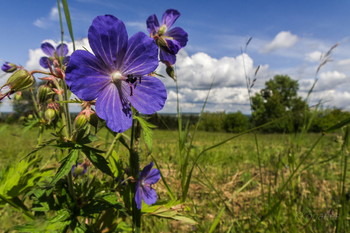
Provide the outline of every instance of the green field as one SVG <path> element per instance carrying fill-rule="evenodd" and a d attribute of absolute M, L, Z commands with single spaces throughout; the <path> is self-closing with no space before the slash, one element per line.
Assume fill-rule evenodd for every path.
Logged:
<path fill-rule="evenodd" d="M 244 134 L 201 154 L 197 163 L 194 167 L 192 179 L 186 201 L 178 208 L 198 223 L 193 225 L 180 222 L 152 217 L 143 222 L 144 232 L 215 232 L 334 232 L 336 228 L 345 230 L 348 225 L 349 198 L 350 190 L 346 189 L 349 184 L 344 165 L 349 152 L 341 132 L 324 135 L 318 134 L 295 135 L 269 134 L 258 134 L 256 140 L 254 134 Z M 174 131 L 155 130 L 152 154 L 142 143 L 141 148 L 141 167 L 153 159 L 159 164 L 163 177 L 175 196 L 181 197 L 181 157 L 178 144 L 178 133 Z M 18 162 L 23 156 L 31 151 L 37 140 L 37 130 L 24 131 L 22 127 L 17 125 L 0 125 L 0 131 L 2 138 L 0 164 L 2 171 L 7 166 Z M 196 132 L 190 151 L 189 164 L 192 164 L 194 158 L 204 149 L 230 138 L 234 134 L 220 133 Z M 0 209 L 0 232 L 4 232 L 17 224 L 24 223 L 27 219 L 8 205 L 2 205 Z M 49 160 L 58 152 L 53 147 L 39 152 L 43 159 L 39 166 L 59 166 Z M 93 143 L 95 147 L 104 150 L 109 146 L 104 144 L 106 139 L 111 143 L 112 137 L 106 130 L 97 134 L 99 139 Z M 168 192 L 163 182 L 159 182 L 155 187 L 159 196 L 158 202 L 162 203 L 169 199 Z M 115 150 L 122 160 L 128 161 L 128 152 L 118 143 Z M 93 168 L 87 173 L 92 177 L 95 173 Z M 52 136 L 47 133 L 44 141 Z M 187 135 L 190 140 L 194 135 Z"/>

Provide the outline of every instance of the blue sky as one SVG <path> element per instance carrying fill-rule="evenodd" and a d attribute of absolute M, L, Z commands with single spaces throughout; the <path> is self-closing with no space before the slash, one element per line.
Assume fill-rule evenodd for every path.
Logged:
<path fill-rule="evenodd" d="M 247 92 L 245 88 L 244 67 L 248 74 L 253 73 L 257 66 L 261 65 L 254 91 L 258 91 L 274 74 L 287 74 L 299 81 L 301 95 L 305 95 L 313 80 L 319 56 L 336 43 L 341 43 L 333 52 L 333 62 L 326 65 L 319 74 L 319 87 L 314 94 L 313 103 L 323 101 L 326 106 L 334 106 L 350 110 L 350 86 L 349 82 L 350 68 L 350 26 L 350 1 L 298 0 L 291 1 L 277 0 L 262 1 L 258 0 L 231 0 L 201 1 L 179 0 L 175 1 L 141 0 L 68 0 L 76 40 L 83 40 L 87 35 L 87 31 L 94 17 L 104 14 L 112 14 L 124 21 L 130 35 L 140 30 L 146 32 L 145 21 L 150 14 L 160 15 L 168 8 L 176 8 L 182 15 L 175 24 L 187 30 L 189 37 L 189 44 L 179 55 L 177 68 L 180 87 L 180 98 L 183 104 L 183 111 L 198 111 L 206 95 L 208 86 L 215 77 L 215 84 L 209 99 L 208 111 L 237 111 L 249 112 Z M 0 59 L 34 68 L 35 59 L 40 58 L 40 43 L 46 40 L 60 41 L 60 35 L 56 1 L 40 0 L 12 0 L 11 3 L 0 0 L 2 8 L 0 18 L 3 25 L 0 40 Z M 176 111 L 171 107 L 174 102 L 174 85 L 171 80 L 164 80 L 168 88 L 169 102 L 164 111 L 169 112 Z M 253 38 L 245 54 L 241 55 L 241 49 L 249 37 Z M 65 31 L 65 41 L 70 42 L 67 29 Z M 242 62 L 244 57 L 245 67 Z"/>

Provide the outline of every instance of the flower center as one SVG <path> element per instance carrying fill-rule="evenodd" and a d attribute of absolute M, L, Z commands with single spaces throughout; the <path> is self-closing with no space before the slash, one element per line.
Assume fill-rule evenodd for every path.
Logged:
<path fill-rule="evenodd" d="M 112 82 L 116 84 L 120 83 L 121 79 L 122 81 L 124 77 L 121 73 L 122 72 L 117 71 L 115 73 L 114 71 L 111 75 Z"/>
<path fill-rule="evenodd" d="M 164 24 L 159 28 L 158 32 L 159 36 L 163 35 L 167 30 L 167 26 Z"/>

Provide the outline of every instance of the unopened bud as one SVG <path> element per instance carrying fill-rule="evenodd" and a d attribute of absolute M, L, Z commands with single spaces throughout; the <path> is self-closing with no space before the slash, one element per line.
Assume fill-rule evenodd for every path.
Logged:
<path fill-rule="evenodd" d="M 93 127 L 97 128 L 99 120 L 99 119 L 96 113 L 94 111 L 90 116 L 89 122 Z"/>
<path fill-rule="evenodd" d="M 37 96 L 39 103 L 44 103 L 47 99 L 51 92 L 51 88 L 47 85 L 43 85 L 39 86 L 37 93 Z"/>
<path fill-rule="evenodd" d="M 15 71 L 16 69 L 17 71 L 17 65 L 16 65 L 12 63 L 6 62 L 2 65 L 1 70 L 7 73 L 11 73 Z"/>
<path fill-rule="evenodd" d="M 89 120 L 89 117 L 87 115 L 83 114 L 79 114 L 75 119 L 74 124 L 76 129 L 80 129 L 85 127 L 87 124 Z"/>
<path fill-rule="evenodd" d="M 23 99 L 22 96 L 22 92 L 18 91 L 20 92 L 16 92 L 14 96 L 14 99 L 17 101 L 19 101 Z"/>
<path fill-rule="evenodd" d="M 9 78 L 4 86 L 8 86 L 11 90 L 13 92 L 15 92 L 26 89 L 32 86 L 35 82 L 35 80 L 33 76 L 27 71 L 23 69 L 19 69 L 14 73 Z"/>
<path fill-rule="evenodd" d="M 175 71 L 173 66 L 169 65 L 167 65 L 166 71 L 169 76 L 175 81 L 176 81 Z"/>
<path fill-rule="evenodd" d="M 48 108 L 45 112 L 45 118 L 48 122 L 49 123 L 51 122 L 55 119 L 56 115 L 56 111 L 54 109 Z"/>

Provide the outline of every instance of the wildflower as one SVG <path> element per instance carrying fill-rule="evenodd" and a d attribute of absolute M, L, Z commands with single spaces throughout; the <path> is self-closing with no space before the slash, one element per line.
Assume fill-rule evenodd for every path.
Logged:
<path fill-rule="evenodd" d="M 41 47 L 42 51 L 49 57 L 43 56 L 45 57 L 41 57 L 39 62 L 40 64 L 43 68 L 47 68 L 51 67 L 54 63 L 55 60 L 64 65 L 66 65 L 71 57 L 67 56 L 68 52 L 68 47 L 66 44 L 62 43 L 57 46 L 56 49 L 48 42 L 46 42 L 41 44 Z"/>
<path fill-rule="evenodd" d="M 115 132 L 122 132 L 131 127 L 132 121 L 132 112 L 131 105 L 142 114 L 151 114 L 163 108 L 167 96 L 165 86 L 161 81 L 154 77 L 146 75 L 153 72 L 158 67 L 157 51 L 157 47 L 154 41 L 141 32 L 137 33 L 129 39 L 124 23 L 112 15 L 105 15 L 96 17 L 89 29 L 88 37 L 90 46 L 94 54 L 84 50 L 76 50 L 72 55 L 66 71 L 66 82 L 72 92 L 81 99 L 87 101 L 91 101 L 97 98 L 95 106 L 97 115 L 101 118 L 105 120 L 108 127 Z"/>
<path fill-rule="evenodd" d="M 71 169 L 71 172 L 74 177 L 83 176 L 87 171 L 88 166 L 90 166 L 90 163 L 87 161 L 86 161 L 82 163 L 78 163 L 77 165 L 73 165 Z"/>
<path fill-rule="evenodd" d="M 15 71 L 16 69 L 17 71 L 17 65 L 16 65 L 12 63 L 6 62 L 2 65 L 1 70 L 7 73 L 11 73 Z"/>
<path fill-rule="evenodd" d="M 152 161 L 149 165 L 145 166 L 141 172 L 138 180 L 136 186 L 135 200 L 138 209 L 141 209 L 142 203 L 142 199 L 148 205 L 154 204 L 157 200 L 157 196 L 156 192 L 152 187 L 153 184 L 157 183 L 160 178 L 160 173 L 158 169 L 151 169 L 153 165 Z"/>
<path fill-rule="evenodd" d="M 162 17 L 161 26 L 159 23 L 157 16 L 153 15 L 149 16 L 146 22 L 148 31 L 149 31 L 150 35 L 156 42 L 160 49 L 160 60 L 168 66 L 175 64 L 176 60 L 176 55 L 180 49 L 186 46 L 188 39 L 188 34 L 183 29 L 179 27 L 175 27 L 170 29 L 172 25 L 173 25 L 180 15 L 178 11 L 173 9 L 169 9 L 165 11 Z"/>

